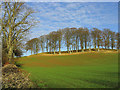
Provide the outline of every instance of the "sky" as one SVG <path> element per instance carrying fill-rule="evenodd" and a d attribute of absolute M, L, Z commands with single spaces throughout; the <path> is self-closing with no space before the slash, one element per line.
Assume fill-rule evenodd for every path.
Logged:
<path fill-rule="evenodd" d="M 77 28 L 82 27 L 86 27 L 90 29 L 94 28 L 95 27 L 101 30 L 105 29 L 103 28 L 108 28 L 115 32 L 119 31 L 118 30 L 118 3 L 116 2 L 27 2 L 26 4 L 30 7 L 34 9 L 37 13 L 36 13 L 32 16 L 37 17 L 37 18 L 40 22 L 33 28 L 31 28 L 30 32 L 31 32 L 28 36 L 29 40 L 30 39 L 34 38 L 39 37 L 42 35 L 47 34 L 53 31 L 55 31 L 59 29 L 62 29 L 68 27 L 75 27 Z"/>
<path fill-rule="evenodd" d="M 3 1 L 12 2 L 10 1 L 14 2 L 16 1 L 19 2 L 119 2 L 119 0 L 0 0 Z"/>

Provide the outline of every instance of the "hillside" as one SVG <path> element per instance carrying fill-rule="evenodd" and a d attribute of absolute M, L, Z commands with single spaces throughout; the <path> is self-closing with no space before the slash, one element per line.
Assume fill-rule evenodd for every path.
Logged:
<path fill-rule="evenodd" d="M 103 52 L 96 53 L 98 52 L 94 52 L 92 53 L 76 54 L 72 55 L 54 56 L 41 55 L 43 54 L 34 55 L 26 57 L 19 58 L 19 60 L 17 60 L 17 63 L 22 64 L 22 66 L 21 68 L 25 70 L 30 73 L 31 73 L 31 78 L 33 82 L 36 82 L 39 87 L 45 87 L 43 86 L 50 88 L 62 88 L 60 87 L 69 88 L 104 88 L 117 87 L 118 79 L 118 54 L 114 52 L 115 53 L 107 53 Z M 42 84 L 40 83 L 43 82 Z"/>
<path fill-rule="evenodd" d="M 61 53 L 60 55 L 57 51 L 55 55 L 54 52 L 50 53 L 51 52 L 38 53 L 37 56 L 57 56 L 70 55 L 76 55 L 80 54 L 93 53 L 94 54 L 95 53 L 118 53 L 118 51 L 114 49 L 113 50 L 109 49 L 108 50 L 106 49 L 100 49 L 100 51 L 98 52 L 97 50 L 91 49 L 91 50 L 90 52 L 87 48 L 87 50 L 83 50 L 85 51 L 83 52 L 82 53 L 80 49 L 77 53 L 75 49 L 73 52 L 69 53 L 66 51 L 61 51 Z M 27 57 L 33 56 L 35 55 L 31 55 Z"/>

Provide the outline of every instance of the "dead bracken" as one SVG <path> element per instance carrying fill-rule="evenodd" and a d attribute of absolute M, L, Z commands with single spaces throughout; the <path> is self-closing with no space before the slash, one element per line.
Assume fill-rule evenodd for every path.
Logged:
<path fill-rule="evenodd" d="M 19 69 L 16 65 L 12 64 L 8 64 L 3 67 L 2 68 L 2 88 L 33 88 L 34 86 L 32 82 L 30 81 L 29 76 L 31 74 L 28 74 Z"/>

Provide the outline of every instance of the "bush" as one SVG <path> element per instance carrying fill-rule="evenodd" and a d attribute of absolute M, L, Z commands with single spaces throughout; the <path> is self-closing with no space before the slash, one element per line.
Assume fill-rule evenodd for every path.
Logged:
<path fill-rule="evenodd" d="M 31 74 L 28 74 L 19 69 L 16 65 L 10 64 L 6 65 L 2 68 L 2 88 L 33 88 L 34 86 L 32 82 L 30 81 L 29 76 Z"/>

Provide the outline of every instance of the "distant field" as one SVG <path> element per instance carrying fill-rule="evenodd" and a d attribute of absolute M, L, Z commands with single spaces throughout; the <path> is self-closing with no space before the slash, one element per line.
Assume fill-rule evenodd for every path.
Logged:
<path fill-rule="evenodd" d="M 52 88 L 108 88 L 117 87 L 118 85 L 118 54 L 116 53 L 86 53 L 82 54 L 71 55 L 57 56 L 49 56 L 35 55 L 27 57 L 23 57 L 18 60 L 18 63 L 24 64 L 22 65 L 22 69 L 26 70 L 26 71 L 31 73 L 31 77 L 32 81 L 36 82 L 39 87 L 44 87 L 41 85 L 41 81 L 43 81 L 47 86 L 45 87 Z"/>

